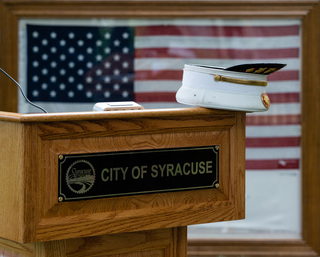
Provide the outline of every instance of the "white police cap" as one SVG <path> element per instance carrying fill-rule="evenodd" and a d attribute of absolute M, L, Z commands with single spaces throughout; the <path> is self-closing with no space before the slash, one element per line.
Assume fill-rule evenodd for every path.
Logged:
<path fill-rule="evenodd" d="M 248 64 L 238 65 L 227 68 L 221 68 L 209 66 L 197 65 L 190 65 L 186 64 L 184 67 L 182 85 L 176 95 L 176 100 L 180 103 L 184 104 L 209 108 L 242 111 L 252 112 L 257 111 L 266 111 L 270 106 L 270 101 L 266 93 L 267 79 L 268 75 L 277 71 L 286 66 L 285 64 L 271 63 L 256 63 L 254 64 Z"/>

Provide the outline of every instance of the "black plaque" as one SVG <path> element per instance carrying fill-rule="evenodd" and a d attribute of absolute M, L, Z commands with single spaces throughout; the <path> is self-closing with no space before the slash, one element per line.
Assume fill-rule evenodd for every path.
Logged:
<path fill-rule="evenodd" d="M 69 201 L 100 198 L 126 196 L 131 195 L 190 190 L 219 187 L 219 145 L 212 146 L 142 150 L 132 151 L 83 154 L 59 155 L 59 191 L 58 201 Z"/>

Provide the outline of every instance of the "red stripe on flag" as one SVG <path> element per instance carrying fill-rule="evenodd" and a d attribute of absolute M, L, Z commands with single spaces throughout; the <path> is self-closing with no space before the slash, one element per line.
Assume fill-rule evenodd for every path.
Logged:
<path fill-rule="evenodd" d="M 182 81 L 183 70 L 139 70 L 137 71 L 135 71 L 135 79 L 136 81 L 153 80 L 177 80 Z"/>
<path fill-rule="evenodd" d="M 268 93 L 268 95 L 270 99 L 271 103 L 299 103 L 300 101 L 300 95 L 297 91 L 297 93 Z"/>
<path fill-rule="evenodd" d="M 246 160 L 245 164 L 246 166 L 246 170 L 259 170 L 278 169 L 299 169 L 299 159 L 280 159 L 278 160 Z"/>
<path fill-rule="evenodd" d="M 176 102 L 176 96 L 175 98 L 176 93 L 174 92 L 138 92 L 140 93 L 135 93 L 135 101 L 138 102 L 142 103 L 145 102 Z"/>
<path fill-rule="evenodd" d="M 300 146 L 300 137 L 279 137 L 275 138 L 246 138 L 246 147 L 296 147 Z"/>
<path fill-rule="evenodd" d="M 297 70 L 280 70 L 280 71 L 270 74 L 267 79 L 269 81 L 274 81 L 295 80 L 299 80 L 299 71 Z"/>
<path fill-rule="evenodd" d="M 246 118 L 246 125 L 250 126 L 267 125 L 294 125 L 301 124 L 301 116 L 298 114 L 294 115 L 264 115 L 266 116 L 260 115 L 262 116 L 256 115 L 247 115 Z"/>
<path fill-rule="evenodd" d="M 135 36 L 167 36 L 165 35 L 174 36 L 195 36 L 236 37 L 263 37 L 288 36 L 292 35 L 295 36 L 299 35 L 299 25 L 285 26 L 245 26 L 213 26 L 176 26 L 172 25 L 168 26 L 160 25 L 155 25 L 153 26 L 139 26 L 135 27 Z"/>
<path fill-rule="evenodd" d="M 190 58 L 213 59 L 269 59 L 278 58 L 276 59 L 285 58 L 299 58 L 299 48 L 271 49 L 214 49 L 210 49 L 188 48 L 182 47 L 180 48 L 135 48 L 135 58 Z"/>

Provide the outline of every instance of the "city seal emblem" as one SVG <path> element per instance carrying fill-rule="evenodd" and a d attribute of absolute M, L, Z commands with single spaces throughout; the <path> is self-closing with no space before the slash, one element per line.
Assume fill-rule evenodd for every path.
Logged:
<path fill-rule="evenodd" d="M 89 162 L 85 160 L 78 160 L 71 164 L 67 171 L 66 176 L 66 182 L 68 186 L 69 189 L 73 192 L 77 194 L 83 194 L 87 192 L 93 187 L 95 180 L 95 171 L 93 165 Z"/>

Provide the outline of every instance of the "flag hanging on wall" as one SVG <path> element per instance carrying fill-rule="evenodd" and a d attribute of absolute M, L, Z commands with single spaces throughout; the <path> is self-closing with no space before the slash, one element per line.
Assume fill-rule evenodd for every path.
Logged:
<path fill-rule="evenodd" d="M 276 82 L 295 81 L 299 80 L 299 71 L 296 66 L 296 61 L 299 57 L 299 49 L 296 38 L 299 34 L 299 27 L 295 24 L 270 26 L 260 25 L 251 26 L 235 25 L 213 25 L 209 23 L 204 25 L 153 25 L 119 26 L 39 25 L 27 24 L 27 92 L 30 99 L 37 102 L 54 103 L 94 103 L 100 101 L 134 101 L 151 107 L 176 105 L 175 94 L 181 85 L 182 77 L 182 70 L 185 63 L 221 66 L 263 61 L 288 63 L 287 69 L 271 76 L 267 80 Z M 294 91 L 289 94 L 278 93 L 271 96 L 274 103 L 285 103 L 296 101 L 299 97 L 298 92 Z"/>

